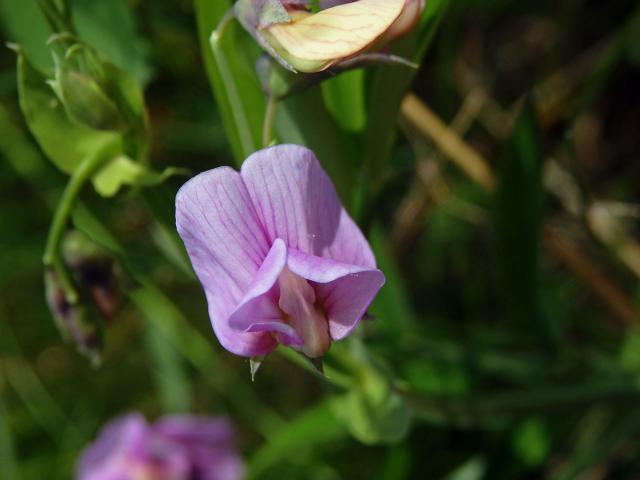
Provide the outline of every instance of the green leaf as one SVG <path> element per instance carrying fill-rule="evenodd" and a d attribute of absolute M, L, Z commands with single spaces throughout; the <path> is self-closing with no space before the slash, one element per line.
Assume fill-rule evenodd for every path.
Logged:
<path fill-rule="evenodd" d="M 97 50 L 106 59 L 118 67 L 128 72 L 141 84 L 147 83 L 151 75 L 151 69 L 147 61 L 142 41 L 137 32 L 132 8 L 126 0 L 70 0 L 70 5 L 73 22 L 79 37 Z"/>
<path fill-rule="evenodd" d="M 359 132 L 364 129 L 366 122 L 365 101 L 364 78 L 364 69 L 356 69 L 351 71 L 340 74 L 335 77 L 323 82 L 322 87 L 322 91 L 326 106 L 334 119 L 343 130 L 351 132 Z"/>
<path fill-rule="evenodd" d="M 157 185 L 163 182 L 168 178 L 174 175 L 187 174 L 186 170 L 172 167 L 167 168 L 160 172 L 156 172 L 147 167 L 139 162 L 135 162 L 126 156 L 119 155 L 96 174 L 93 179 L 94 187 L 99 194 L 105 197 L 110 197 L 116 194 L 124 185 L 142 187 L 147 187 Z"/>
<path fill-rule="evenodd" d="M 542 157 L 538 147 L 535 115 L 528 103 L 519 120 L 507 145 L 501 164 L 501 173 L 496 198 L 495 220 L 500 250 L 500 257 L 503 274 L 502 284 L 508 312 L 512 320 L 532 332 L 539 332 L 543 319 L 539 296 L 539 254 L 542 218 L 543 190 L 541 173 Z M 546 333 L 551 334 L 547 328 Z"/>
<path fill-rule="evenodd" d="M 278 104 L 276 114 L 276 128 L 279 139 L 286 143 L 292 143 L 304 145 L 313 150 L 332 179 L 343 202 L 348 208 L 353 200 L 353 191 L 356 180 L 357 169 L 361 157 L 354 141 L 340 129 L 325 107 L 320 88 L 316 86 L 286 99 Z"/>
<path fill-rule="evenodd" d="M 168 338 L 155 327 L 153 316 L 166 316 L 167 311 L 158 309 L 156 305 L 145 302 L 137 302 L 146 320 L 145 329 L 145 342 L 151 361 L 150 369 L 154 379 L 165 413 L 171 413 L 175 412 L 182 413 L 189 413 L 191 404 L 190 385 L 187 373 L 185 361 Z"/>
<path fill-rule="evenodd" d="M 248 54 L 254 41 L 234 23 L 227 27 L 222 38 L 218 37 L 215 50 L 209 42 L 212 34 L 231 7 L 229 0 L 196 0 L 195 5 L 198 23 L 200 45 L 211 86 L 238 166 L 246 157 L 260 148 L 262 140 L 262 129 L 266 103 L 255 69 L 255 62 L 257 58 L 253 58 Z"/>
<path fill-rule="evenodd" d="M 100 151 L 102 155 L 115 154 L 122 149 L 122 143 L 120 135 L 115 132 L 93 130 L 73 123 L 68 118 L 64 107 L 47 82 L 47 78 L 28 61 L 23 52 L 18 51 L 18 89 L 20 105 L 27 124 L 32 133 L 47 156 L 59 169 L 68 174 L 72 174 L 85 158 L 93 157 Z"/>
<path fill-rule="evenodd" d="M 21 45 L 27 55 L 39 69 L 50 69 L 53 64 L 52 59 L 46 47 L 46 42 L 53 32 L 47 22 L 38 5 L 36 0 L 0 0 L 0 21 L 7 40 Z"/>

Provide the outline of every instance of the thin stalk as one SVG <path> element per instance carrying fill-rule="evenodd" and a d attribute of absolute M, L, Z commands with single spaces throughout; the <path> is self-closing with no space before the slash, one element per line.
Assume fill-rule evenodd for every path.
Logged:
<path fill-rule="evenodd" d="M 78 197 L 82 189 L 91 177 L 103 163 L 106 157 L 100 153 L 84 160 L 72 175 L 66 187 L 61 200 L 56 208 L 48 236 L 43 261 L 46 268 L 53 269 L 58 276 L 62 287 L 65 292 L 66 299 L 71 305 L 78 302 L 78 293 L 74 286 L 70 276 L 60 256 L 60 250 L 61 240 L 72 213 Z"/>
<path fill-rule="evenodd" d="M 263 147 L 267 147 L 270 146 L 273 138 L 273 123 L 275 115 L 276 110 L 277 102 L 276 98 L 271 94 L 268 98 L 267 103 L 263 125 Z"/>

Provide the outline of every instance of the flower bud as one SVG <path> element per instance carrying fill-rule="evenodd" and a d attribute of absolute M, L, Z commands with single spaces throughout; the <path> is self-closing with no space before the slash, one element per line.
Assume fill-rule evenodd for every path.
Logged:
<path fill-rule="evenodd" d="M 93 129 L 118 131 L 124 127 L 125 121 L 115 103 L 105 91 L 108 87 L 100 59 L 94 51 L 87 47 L 76 43 L 62 54 L 52 51 L 55 65 L 55 77 L 49 83 L 64 106 L 68 116 L 75 123 Z"/>
<path fill-rule="evenodd" d="M 79 231 L 71 231 L 65 238 L 63 246 L 63 256 L 67 264 L 72 271 L 80 289 L 87 292 L 102 317 L 108 321 L 113 319 L 118 312 L 121 302 L 121 295 L 118 286 L 118 280 L 114 261 L 107 251 L 100 247 Z"/>
<path fill-rule="evenodd" d="M 142 92 L 136 80 L 127 73 L 102 58 L 97 51 L 68 34 L 53 35 L 49 43 L 54 61 L 54 78 L 48 82 L 65 109 L 67 117 L 73 124 L 93 130 L 116 132 L 121 133 L 127 156 L 135 159 L 144 158 L 148 147 L 148 122 Z"/>
<path fill-rule="evenodd" d="M 52 86 L 63 104 L 71 120 L 78 124 L 98 130 L 119 130 L 123 127 L 124 121 L 116 106 L 105 94 L 96 81 L 84 73 L 76 70 L 62 69 L 56 72 L 56 80 L 52 82 Z"/>

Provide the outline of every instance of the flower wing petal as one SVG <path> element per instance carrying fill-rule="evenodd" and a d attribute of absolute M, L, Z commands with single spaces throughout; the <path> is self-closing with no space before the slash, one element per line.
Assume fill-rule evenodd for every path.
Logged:
<path fill-rule="evenodd" d="M 282 314 L 277 304 L 277 288 L 278 278 L 286 264 L 287 250 L 284 240 L 276 239 L 269 253 L 263 263 L 247 293 L 237 307 L 231 314 L 228 322 L 230 327 L 239 332 L 268 332 L 275 333 L 279 337 L 284 336 L 284 343 L 288 345 L 300 345 L 302 341 L 291 327 L 283 322 Z"/>
<path fill-rule="evenodd" d="M 298 145 L 279 145 L 253 154 L 244 162 L 241 174 L 270 243 L 277 238 L 282 238 L 288 247 L 317 256 L 325 256 L 342 263 L 375 268 L 375 259 L 366 239 L 342 206 L 332 183 L 312 151 Z"/>
<path fill-rule="evenodd" d="M 287 260 L 287 266 L 291 271 L 313 283 L 317 298 L 325 310 L 329 323 L 329 330 L 332 340 L 339 340 L 348 335 L 357 325 L 385 281 L 384 275 L 380 270 L 337 262 L 330 259 L 314 256 L 298 251 L 290 249 Z"/>
<path fill-rule="evenodd" d="M 231 168 L 221 167 L 198 175 L 184 185 L 176 196 L 176 223 L 178 232 L 183 240 L 195 271 L 204 288 L 208 302 L 210 316 L 216 335 L 225 348 L 236 354 L 250 356 L 271 347 L 273 342 L 263 334 L 246 334 L 232 331 L 227 323 L 229 315 L 236 307 L 250 286 L 269 250 L 270 245 L 258 219 L 246 188 L 239 174 Z"/>

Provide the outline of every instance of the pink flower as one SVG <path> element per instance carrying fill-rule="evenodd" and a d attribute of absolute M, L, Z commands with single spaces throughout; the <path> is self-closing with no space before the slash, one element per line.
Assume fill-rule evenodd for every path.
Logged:
<path fill-rule="evenodd" d="M 118 418 L 105 426 L 96 441 L 85 449 L 78 463 L 76 480 L 240 480 L 244 473 L 244 466 L 233 445 L 233 428 L 226 419 L 185 416 L 170 416 L 161 419 L 152 426 L 148 425 L 143 416 L 135 413 Z"/>
<path fill-rule="evenodd" d="M 366 239 L 342 206 L 330 180 L 311 151 L 301 146 L 282 145 L 257 152 L 247 159 L 239 173 L 228 167 L 222 167 L 200 174 L 182 187 L 176 198 L 177 229 L 185 244 L 196 273 L 204 288 L 215 333 L 223 346 L 235 354 L 252 357 L 265 355 L 281 344 L 290 346 L 311 358 L 321 358 L 332 342 L 346 337 L 355 328 L 384 282 L 384 275 L 376 266 L 374 257 Z"/>

